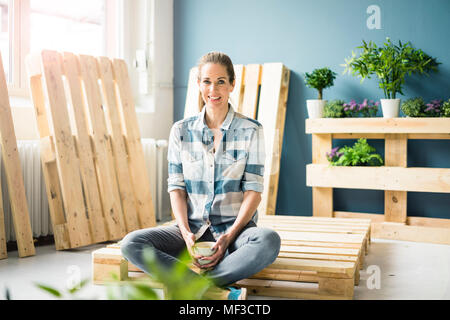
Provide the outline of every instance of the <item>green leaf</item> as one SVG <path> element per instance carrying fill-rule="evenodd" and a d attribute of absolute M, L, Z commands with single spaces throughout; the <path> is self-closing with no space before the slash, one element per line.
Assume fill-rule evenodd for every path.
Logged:
<path fill-rule="evenodd" d="M 37 283 L 36 286 L 41 289 L 54 296 L 60 298 L 62 297 L 62 294 L 56 289 L 46 285 Z"/>

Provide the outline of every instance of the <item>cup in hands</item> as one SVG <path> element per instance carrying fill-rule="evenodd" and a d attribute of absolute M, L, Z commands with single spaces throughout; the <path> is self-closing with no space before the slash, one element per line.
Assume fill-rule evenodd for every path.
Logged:
<path fill-rule="evenodd" d="M 204 257 L 208 257 L 214 254 L 216 250 L 217 249 L 212 249 L 216 242 L 211 242 L 208 241 L 204 242 L 198 242 L 193 246 L 193 250 L 196 255 L 199 255 Z M 210 260 L 202 259 L 198 259 L 198 263 L 201 265 L 205 265 L 210 263 L 212 261 Z"/>

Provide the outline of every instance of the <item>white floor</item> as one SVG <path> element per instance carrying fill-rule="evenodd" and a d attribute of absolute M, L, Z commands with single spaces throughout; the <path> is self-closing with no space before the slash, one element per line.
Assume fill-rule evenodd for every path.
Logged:
<path fill-rule="evenodd" d="M 379 299 L 384 300 L 389 299 L 450 299 L 450 246 L 424 243 L 373 239 L 361 275 L 360 285 L 355 288 L 354 300 Z M 31 257 L 19 258 L 17 252 L 8 252 L 8 258 L 0 261 L 0 300 L 5 298 L 5 291 L 8 287 L 12 299 L 54 299 L 49 294 L 37 288 L 34 283 L 43 283 L 63 290 L 79 279 L 91 279 L 91 252 L 104 246 L 104 243 L 83 248 L 64 251 L 56 251 L 54 245 L 40 246 L 36 247 L 36 255 Z M 106 287 L 89 284 L 79 292 L 78 297 L 85 299 L 106 299 Z M 261 299 L 262 297 L 250 296 L 249 299 Z"/>

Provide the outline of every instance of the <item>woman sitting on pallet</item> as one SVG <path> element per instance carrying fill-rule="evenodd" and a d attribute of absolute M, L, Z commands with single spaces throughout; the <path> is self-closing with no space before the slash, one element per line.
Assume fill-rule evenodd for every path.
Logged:
<path fill-rule="evenodd" d="M 204 106 L 198 115 L 176 122 L 173 126 L 170 134 L 168 154 L 169 168 L 168 190 L 170 194 L 172 208 L 177 224 L 134 231 L 126 236 L 121 245 L 123 256 L 145 272 L 150 273 L 143 260 L 143 250 L 149 247 L 153 249 L 159 262 L 168 267 L 179 261 L 176 257 L 187 248 L 197 266 L 219 287 L 224 287 L 251 276 L 268 266 L 277 258 L 280 248 L 280 236 L 271 229 L 256 227 L 257 209 L 261 199 L 265 158 L 263 129 L 260 123 L 235 112 L 229 102 L 229 97 L 235 86 L 235 74 L 231 59 L 223 53 L 211 52 L 201 58 L 198 65 L 198 82 Z M 208 257 L 196 255 L 192 249 L 196 241 L 215 241 L 215 253 Z M 241 299 L 246 297 L 246 288 L 227 287 L 223 292 L 227 299 Z M 198 264 L 198 259 L 202 259 L 202 264 Z"/>

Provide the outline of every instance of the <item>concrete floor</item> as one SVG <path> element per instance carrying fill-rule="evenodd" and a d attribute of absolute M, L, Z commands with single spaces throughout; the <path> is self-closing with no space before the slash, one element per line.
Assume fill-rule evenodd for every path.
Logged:
<path fill-rule="evenodd" d="M 373 239 L 361 274 L 360 284 L 355 289 L 354 300 L 374 299 L 378 300 L 405 299 L 450 299 L 450 246 L 424 243 Z M 77 249 L 62 251 L 56 251 L 53 245 L 40 246 L 36 247 L 36 256 L 19 259 L 17 251 L 8 253 L 8 258 L 0 261 L 0 300 L 5 298 L 5 288 L 8 288 L 12 299 L 16 300 L 53 299 L 49 294 L 37 288 L 34 283 L 38 282 L 62 289 L 66 288 L 77 279 L 91 279 L 91 252 L 106 245 L 100 244 Z M 85 299 L 107 299 L 105 287 L 89 283 L 79 292 L 78 297 Z M 260 299 L 265 297 L 249 296 L 249 299 Z"/>

